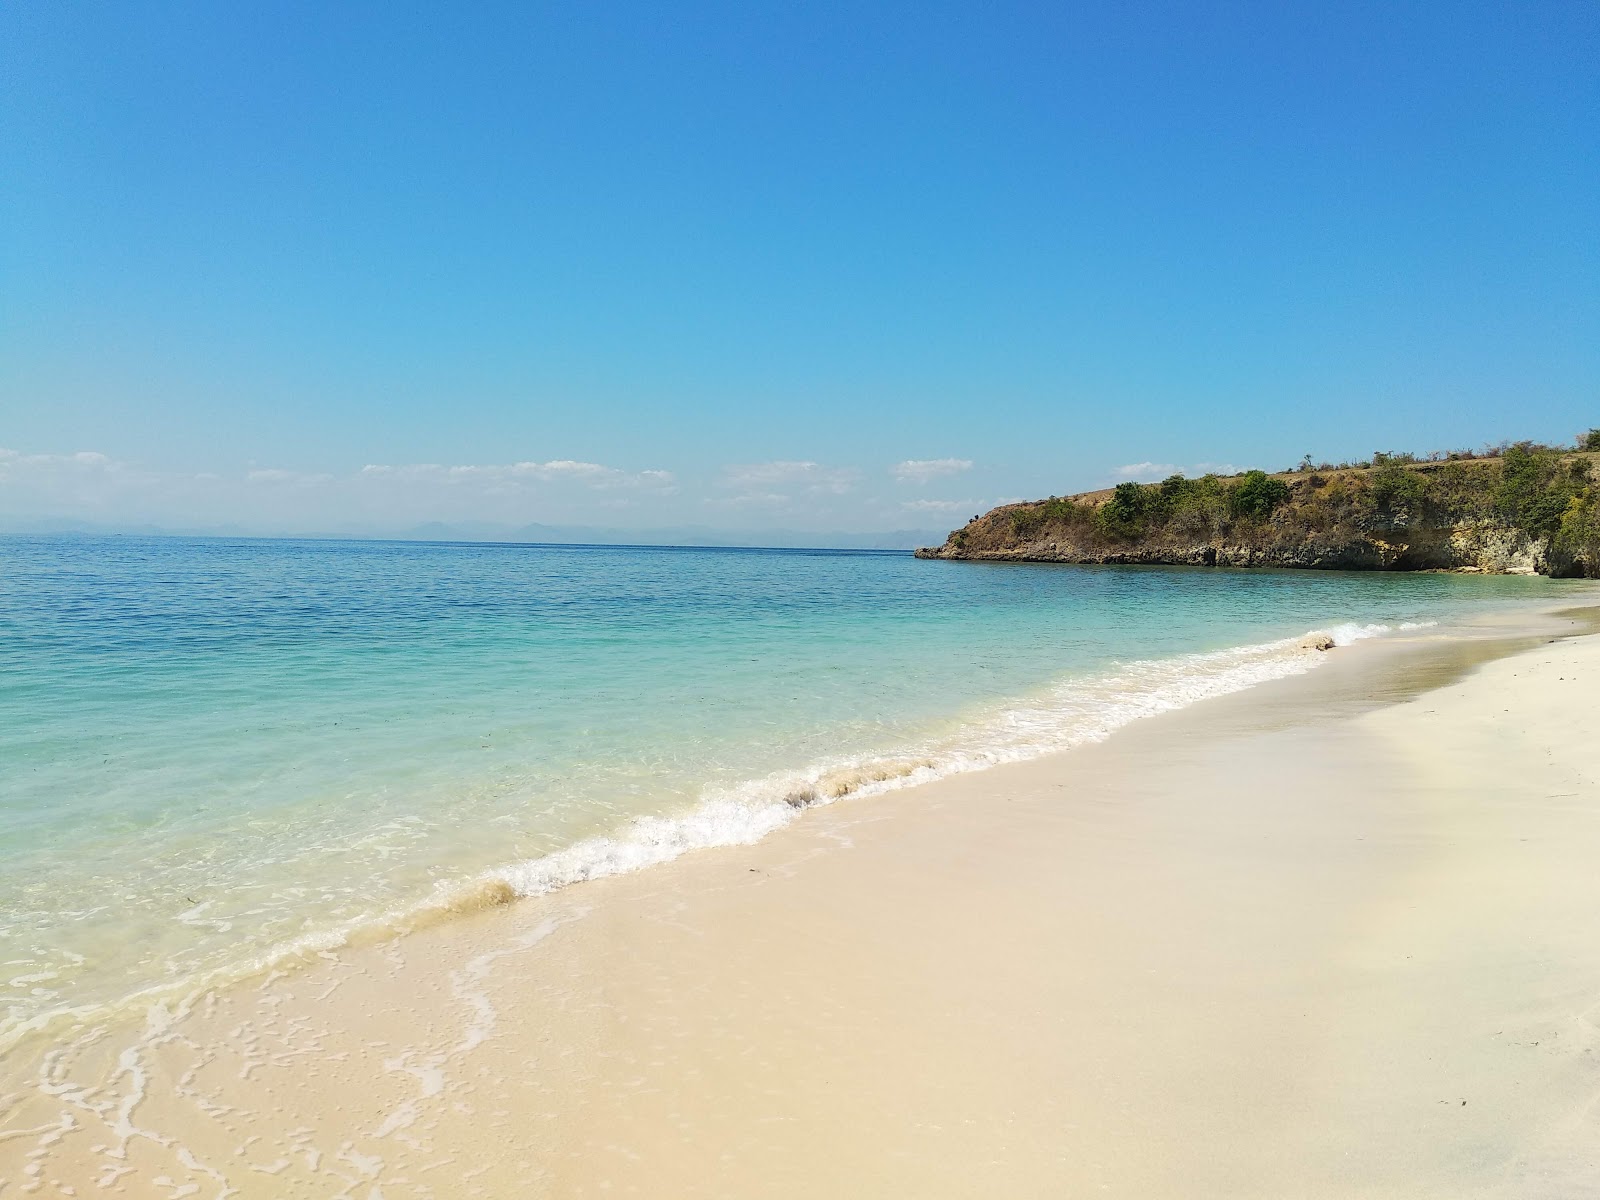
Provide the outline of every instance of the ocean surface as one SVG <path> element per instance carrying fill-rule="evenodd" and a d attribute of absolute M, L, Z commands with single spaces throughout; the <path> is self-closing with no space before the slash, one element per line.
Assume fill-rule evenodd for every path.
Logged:
<path fill-rule="evenodd" d="M 245 540 L 0 538 L 0 1053 L 20 1038 L 334 948 L 362 931 L 398 930 L 455 911 L 663 861 L 696 847 L 754 841 L 820 804 L 1097 740 L 1127 721 L 1316 666 L 1319 656 L 1298 646 L 1307 631 L 1334 631 L 1342 640 L 1561 598 L 1566 585 L 1542 579 L 920 562 L 894 553 Z"/>

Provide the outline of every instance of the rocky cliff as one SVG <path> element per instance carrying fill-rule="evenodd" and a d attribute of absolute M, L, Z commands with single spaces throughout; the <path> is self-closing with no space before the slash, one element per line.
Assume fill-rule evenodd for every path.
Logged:
<path fill-rule="evenodd" d="M 1176 475 L 1158 484 L 1124 484 L 1107 491 L 1000 506 L 950 534 L 943 546 L 916 551 L 923 558 L 1371 570 L 1442 570 L 1600 577 L 1600 455 L 1521 444 L 1493 457 L 1427 462 L 1380 456 L 1374 465 L 1190 480 Z"/>

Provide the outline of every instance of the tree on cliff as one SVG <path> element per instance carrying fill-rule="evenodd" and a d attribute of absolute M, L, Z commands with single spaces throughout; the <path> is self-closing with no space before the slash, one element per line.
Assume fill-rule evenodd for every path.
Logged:
<path fill-rule="evenodd" d="M 1260 470 L 1252 470 L 1245 473 L 1240 482 L 1233 487 L 1231 494 L 1231 507 L 1235 515 L 1265 521 L 1279 507 L 1290 499 L 1290 489 L 1283 481 L 1272 477 Z"/>

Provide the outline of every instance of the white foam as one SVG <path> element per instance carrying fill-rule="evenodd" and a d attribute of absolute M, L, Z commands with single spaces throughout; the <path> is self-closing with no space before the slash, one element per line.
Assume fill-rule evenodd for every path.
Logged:
<path fill-rule="evenodd" d="M 752 844 L 799 818 L 804 809 L 850 796 L 868 796 L 1100 741 L 1132 721 L 1314 669 L 1327 656 L 1309 647 L 1310 634 L 1277 641 L 1167 659 L 1129 662 L 1095 677 L 1065 681 L 1030 701 L 978 716 L 950 735 L 892 755 L 824 760 L 802 770 L 780 772 L 707 793 L 687 812 L 673 816 L 640 816 L 609 836 L 586 839 L 551 854 L 493 870 L 470 880 L 443 881 L 428 899 L 334 927 L 310 931 L 257 955 L 179 980 L 164 981 L 116 1001 L 58 1009 L 15 1021 L 0 1017 L 0 1052 L 63 1022 L 81 1027 L 115 1008 L 148 1006 L 151 1013 L 176 996 L 185 1007 L 214 986 L 329 954 L 367 931 L 399 932 L 440 914 L 468 911 L 515 896 L 541 895 L 573 884 L 665 864 L 693 850 Z M 1341 646 L 1395 631 L 1386 625 L 1348 623 L 1319 632 Z M 202 903 L 183 914 L 191 923 L 204 924 Z M 1434 623 L 1407 623 L 1398 628 L 1411 631 Z"/>
<path fill-rule="evenodd" d="M 1437 621 L 1413 622 L 1407 621 L 1394 628 L 1385 624 L 1367 624 L 1343 623 L 1334 626 L 1325 632 L 1332 637 L 1336 646 L 1346 646 L 1363 639 L 1379 636 L 1396 631 L 1408 632 L 1436 626 Z"/>
<path fill-rule="evenodd" d="M 781 801 L 757 806 L 731 798 L 710 798 L 680 817 L 643 816 L 635 819 L 617 836 L 592 838 L 540 858 L 520 863 L 497 873 L 522 895 L 541 894 L 572 883 L 628 872 L 673 860 L 689 850 L 754 843 L 790 821 L 795 812 Z"/>
<path fill-rule="evenodd" d="M 675 817 L 643 816 L 611 835 L 587 839 L 549 855 L 515 864 L 491 874 L 524 896 L 547 893 L 573 883 L 625 873 L 668 862 L 692 850 L 754 843 L 795 820 L 806 807 L 831 803 L 846 796 L 867 796 L 1004 763 L 1027 760 L 1103 739 L 1132 721 L 1314 669 L 1326 656 L 1309 646 L 1317 633 L 1330 637 L 1338 647 L 1394 631 L 1389 625 L 1347 623 L 1299 637 L 1207 653 L 1129 663 L 1100 676 L 1064 682 L 1030 703 L 1011 706 L 971 723 L 958 734 L 899 755 L 822 761 L 805 770 L 782 772 L 707 794 L 691 811 Z M 1401 629 L 1423 628 L 1424 624 L 1406 623 Z"/>

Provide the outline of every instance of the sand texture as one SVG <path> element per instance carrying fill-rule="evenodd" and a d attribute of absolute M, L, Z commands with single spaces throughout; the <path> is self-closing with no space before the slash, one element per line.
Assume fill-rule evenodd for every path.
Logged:
<path fill-rule="evenodd" d="M 1310 674 L 1137 723 L 1097 746 L 817 811 L 778 836 L 452 921 L 155 1014 L 136 1040 L 112 1028 L 86 1046 L 3 1070 L 0 1196 L 717 1197 L 1535 1198 L 1600 1195 L 1600 637 L 1518 641 L 1363 643 Z"/>

